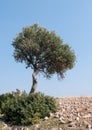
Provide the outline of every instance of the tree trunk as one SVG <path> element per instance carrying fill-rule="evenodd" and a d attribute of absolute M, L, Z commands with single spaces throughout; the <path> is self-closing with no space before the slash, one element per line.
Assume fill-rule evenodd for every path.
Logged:
<path fill-rule="evenodd" d="M 34 70 L 33 75 L 32 73 L 33 83 L 31 89 L 30 94 L 35 92 L 37 85 L 38 82 L 37 79 L 38 70 Z"/>

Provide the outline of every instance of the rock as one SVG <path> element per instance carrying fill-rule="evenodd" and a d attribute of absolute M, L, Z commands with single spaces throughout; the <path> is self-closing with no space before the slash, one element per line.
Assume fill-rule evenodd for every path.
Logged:
<path fill-rule="evenodd" d="M 89 128 L 87 129 L 92 129 L 90 126 L 87 125 L 92 124 L 92 97 L 64 97 L 62 98 L 58 98 L 57 100 L 59 104 L 60 107 L 58 112 L 55 115 L 55 117 L 59 119 L 63 117 L 63 120 L 62 118 L 61 122 L 66 121 L 69 126 L 70 127 L 74 127 L 74 125 L 77 129 L 77 126 L 80 130 L 83 127 L 87 126 Z M 61 112 L 61 116 L 60 114 Z M 83 125 L 84 124 L 86 125 Z"/>
<path fill-rule="evenodd" d="M 55 127 L 50 130 L 64 130 L 61 128 Z"/>
<path fill-rule="evenodd" d="M 13 125 L 12 130 L 29 130 L 29 128 L 20 126 L 14 126 Z"/>
<path fill-rule="evenodd" d="M 73 122 L 69 124 L 68 127 L 71 127 L 75 128 L 75 122 Z"/>
<path fill-rule="evenodd" d="M 79 111 L 77 114 L 78 117 L 81 117 Z"/>
<path fill-rule="evenodd" d="M 54 116 L 54 114 L 53 113 L 49 113 L 49 118 L 53 118 Z"/>
<path fill-rule="evenodd" d="M 40 124 L 35 124 L 35 130 L 42 130 L 40 128 Z"/>
<path fill-rule="evenodd" d="M 59 130 L 64 130 L 61 128 L 59 128 Z"/>
<path fill-rule="evenodd" d="M 59 118 L 62 117 L 62 112 L 61 111 L 57 111 L 54 116 L 55 118 Z"/>
<path fill-rule="evenodd" d="M 45 116 L 44 120 L 48 120 L 50 118 L 46 117 Z"/>
<path fill-rule="evenodd" d="M 81 119 L 78 117 L 76 117 L 76 120 L 79 121 Z"/>
<path fill-rule="evenodd" d="M 92 117 L 92 115 L 89 113 L 85 115 L 84 114 L 83 118 L 87 118 Z"/>
<path fill-rule="evenodd" d="M 4 123 L 3 124 L 3 130 L 7 130 L 8 129 L 8 125 Z"/>
<path fill-rule="evenodd" d="M 67 123 L 62 119 L 64 118 L 60 117 L 59 120 L 62 124 L 63 124 Z"/>
<path fill-rule="evenodd" d="M 60 112 L 56 111 L 58 112 L 56 112 L 54 117 L 57 118 L 61 117 L 60 116 Z"/>

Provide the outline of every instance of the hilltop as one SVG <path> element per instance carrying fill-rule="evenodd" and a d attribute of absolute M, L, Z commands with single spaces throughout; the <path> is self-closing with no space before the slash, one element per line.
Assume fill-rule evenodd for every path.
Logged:
<path fill-rule="evenodd" d="M 59 104 L 57 112 L 54 114 L 50 113 L 50 117 L 47 117 L 43 120 L 39 121 L 39 124 L 36 124 L 32 126 L 26 127 L 20 127 L 20 128 L 16 126 L 16 127 L 9 128 L 12 130 L 92 130 L 92 97 L 63 97 L 61 98 L 56 98 L 56 100 L 58 103 Z M 2 129 L 4 130 L 8 130 L 8 127 L 7 125 L 6 127 L 7 129 Z M 2 126 L 4 127 L 6 126 Z"/>

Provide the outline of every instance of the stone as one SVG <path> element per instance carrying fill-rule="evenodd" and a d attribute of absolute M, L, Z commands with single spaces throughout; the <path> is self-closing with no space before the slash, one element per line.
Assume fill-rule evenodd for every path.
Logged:
<path fill-rule="evenodd" d="M 78 117 L 76 117 L 76 120 L 79 121 L 81 119 Z"/>
<path fill-rule="evenodd" d="M 35 130 L 40 130 L 40 124 L 35 124 Z"/>
<path fill-rule="evenodd" d="M 7 130 L 8 129 L 8 125 L 4 123 L 3 124 L 3 130 Z"/>
<path fill-rule="evenodd" d="M 49 117 L 52 118 L 54 117 L 54 114 L 53 113 L 49 113 Z"/>
<path fill-rule="evenodd" d="M 89 113 L 85 115 L 84 114 L 83 118 L 87 118 L 92 117 L 92 115 Z"/>
<path fill-rule="evenodd" d="M 70 127 L 74 127 L 75 125 L 76 129 L 78 127 L 80 129 L 85 126 L 89 127 L 88 128 L 88 129 L 92 129 L 91 127 L 92 127 L 92 126 L 88 126 L 90 124 L 92 124 L 92 97 L 64 97 L 56 99 L 58 101 L 60 108 L 59 106 L 59 110 L 55 115 L 55 117 L 61 120 L 61 122 L 66 121 L 69 126 Z M 82 125 L 85 124 L 84 126 Z M 62 118 L 63 116 L 63 120 Z"/>
<path fill-rule="evenodd" d="M 45 116 L 44 120 L 48 120 L 50 118 L 46 117 Z"/>

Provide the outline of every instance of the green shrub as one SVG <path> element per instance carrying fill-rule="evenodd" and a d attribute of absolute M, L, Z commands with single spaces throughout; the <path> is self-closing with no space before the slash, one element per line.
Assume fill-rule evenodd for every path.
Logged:
<path fill-rule="evenodd" d="M 45 96 L 44 94 L 40 93 L 34 93 L 30 95 L 29 95 L 22 93 L 21 96 L 13 96 L 13 98 L 8 98 L 6 102 L 2 103 L 2 107 L 5 121 L 6 121 L 12 124 L 17 125 L 26 125 L 36 123 L 40 120 L 39 119 L 46 117 L 44 116 L 49 116 L 50 111 L 51 112 L 55 112 L 57 108 L 56 107 L 56 103 L 54 98 L 49 96 Z"/>
<path fill-rule="evenodd" d="M 0 95 L 0 113 L 4 112 L 3 111 L 2 104 L 5 103 L 13 98 L 13 95 L 11 93 L 8 93 Z"/>

